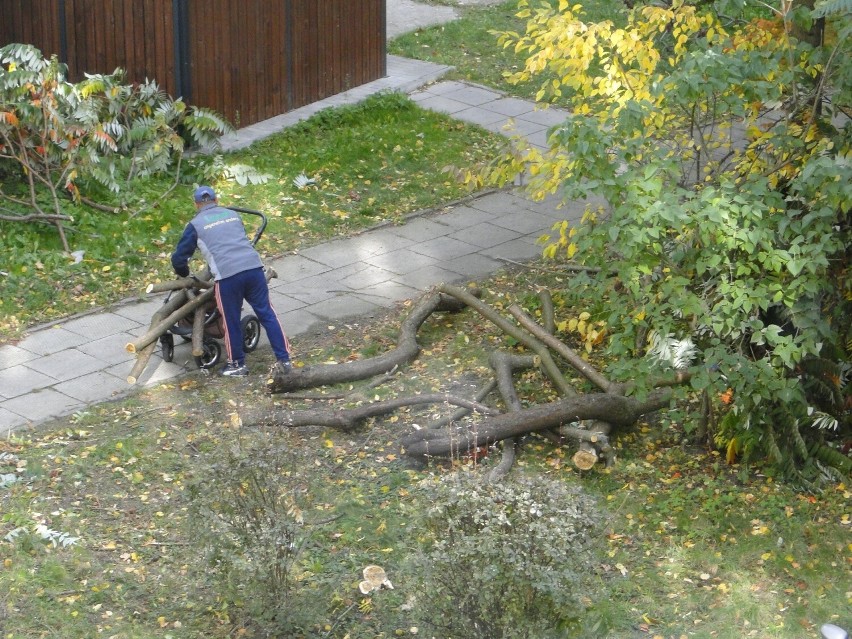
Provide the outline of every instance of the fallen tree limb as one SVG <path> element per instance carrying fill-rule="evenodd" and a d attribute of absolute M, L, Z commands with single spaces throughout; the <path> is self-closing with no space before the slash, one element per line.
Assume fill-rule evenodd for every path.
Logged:
<path fill-rule="evenodd" d="M 520 411 L 522 406 L 513 382 L 513 374 L 515 370 L 535 367 L 538 363 L 538 358 L 533 356 L 522 356 L 495 350 L 489 357 L 489 362 L 494 370 L 501 396 L 508 412 L 513 413 Z M 495 466 L 488 475 L 488 482 L 497 482 L 503 479 L 510 471 L 515 461 L 517 450 L 517 442 L 513 436 L 503 440 L 503 453 L 500 463 Z"/>
<path fill-rule="evenodd" d="M 527 330 L 548 347 L 557 353 L 576 370 L 599 388 L 605 392 L 619 394 L 623 394 L 621 386 L 613 383 L 608 380 L 571 348 L 549 333 L 537 323 L 517 305 L 513 305 L 508 308 L 510 314 Z"/>
<path fill-rule="evenodd" d="M 60 214 L 50 214 L 37 213 L 33 214 L 11 215 L 0 214 L 0 220 L 16 222 L 45 221 L 55 222 L 64 221 L 74 221 L 71 216 Z"/>
<path fill-rule="evenodd" d="M 125 345 L 126 350 L 137 355 L 136 362 L 127 379 L 130 384 L 135 384 L 152 354 L 158 338 L 165 334 L 180 321 L 192 315 L 192 354 L 197 357 L 202 356 L 205 324 L 207 313 L 207 305 L 212 303 L 215 292 L 209 267 L 205 267 L 197 276 L 177 279 L 177 280 L 148 286 L 147 293 L 171 291 L 161 308 L 154 313 L 148 331 L 140 338 Z M 278 275 L 275 270 L 266 266 L 264 270 L 267 282 Z"/>
<path fill-rule="evenodd" d="M 519 341 L 532 350 L 540 359 L 542 367 L 545 373 L 561 394 L 565 396 L 573 396 L 577 393 L 570 385 L 552 358 L 546 346 L 527 332 L 519 328 L 501 316 L 491 307 L 472 296 L 466 291 L 457 287 L 445 284 L 440 284 L 437 289 L 462 301 L 485 317 L 501 330 Z"/>
<path fill-rule="evenodd" d="M 116 207 L 110 206 L 99 203 L 84 196 L 80 196 L 80 201 L 87 206 L 96 210 L 113 214 L 117 214 L 121 212 L 121 207 Z"/>
<path fill-rule="evenodd" d="M 541 289 L 538 294 L 542 305 L 541 312 L 541 324 L 543 328 L 548 334 L 552 335 L 556 332 L 555 315 L 555 311 L 551 292 L 545 289 Z"/>
<path fill-rule="evenodd" d="M 149 344 L 156 341 L 158 337 L 167 331 L 179 321 L 209 301 L 213 299 L 215 289 L 211 288 L 183 305 L 153 326 L 144 335 L 133 342 L 128 343 L 125 347 L 128 352 L 134 353 L 142 349 Z"/>
<path fill-rule="evenodd" d="M 154 351 L 156 346 L 156 341 L 153 341 L 136 354 L 136 361 L 127 378 L 127 382 L 132 385 L 136 383 L 144 370 Z M 187 301 L 186 292 L 181 292 L 170 299 L 159 309 L 152 315 L 151 327 L 155 326 L 164 317 L 170 314 L 183 305 Z"/>
<path fill-rule="evenodd" d="M 278 426 L 293 427 L 316 426 L 333 428 L 344 431 L 350 431 L 356 428 L 366 419 L 389 414 L 404 407 L 426 404 L 447 404 L 464 407 L 469 410 L 496 416 L 497 411 L 479 403 L 445 394 L 425 394 L 372 403 L 353 408 L 334 410 L 305 410 L 277 412 L 271 417 L 272 423 Z M 269 421 L 269 416 L 256 420 L 262 422 Z M 254 425 L 246 423 L 243 419 L 243 425 Z"/>
<path fill-rule="evenodd" d="M 519 323 L 524 328 L 563 358 L 576 370 L 604 392 L 621 395 L 625 394 L 623 385 L 612 383 L 572 349 L 558 339 L 553 334 L 554 330 L 547 325 L 541 326 L 518 305 L 514 304 L 507 310 Z M 588 438 L 580 437 L 578 449 L 571 459 L 576 467 L 582 470 L 588 470 L 594 466 L 602 454 L 606 460 L 607 466 L 611 466 L 614 461 L 614 451 L 610 445 L 607 435 L 611 430 L 611 424 L 605 421 L 593 420 L 589 429 L 594 435 Z M 558 435 L 545 430 L 541 433 L 551 439 L 555 436 L 557 440 L 566 434 L 565 427 L 561 427 Z M 546 309 L 545 298 L 540 295 Z M 572 429 L 583 433 L 584 429 Z M 544 310 L 541 317 L 546 321 Z"/>
<path fill-rule="evenodd" d="M 641 400 L 624 394 L 623 385 L 613 384 L 517 307 L 512 309 L 513 314 L 523 325 L 519 327 L 465 289 L 441 284 L 434 293 L 424 296 L 412 309 L 401 325 L 396 346 L 383 355 L 362 360 L 297 368 L 288 373 L 275 372 L 267 382 L 269 393 L 280 393 L 383 376 L 400 369 L 420 353 L 416 332 L 435 311 L 457 311 L 469 306 L 535 354 L 494 353 L 490 359 L 497 381 L 478 391 L 476 401 L 456 398 L 446 394 L 414 396 L 338 409 L 333 404 L 320 408 L 263 413 L 249 408 L 250 418 L 243 417 L 243 424 L 267 424 L 289 427 L 314 426 L 349 431 L 359 427 L 365 420 L 386 415 L 398 409 L 418 404 L 442 403 L 462 407 L 449 417 L 437 421 L 438 428 L 418 428 L 402 438 L 402 452 L 413 457 L 450 456 L 471 453 L 480 447 L 503 442 L 503 458 L 491 474 L 491 481 L 498 481 L 512 468 L 516 453 L 515 438 L 534 432 L 563 441 L 568 437 L 581 443 L 574 463 L 580 468 L 590 468 L 602 457 L 610 464 L 615 459 L 609 436 L 612 429 L 633 424 L 643 415 L 668 405 L 674 395 L 670 389 L 657 390 Z M 514 385 L 513 371 L 537 365 L 565 397 L 552 403 L 523 408 Z M 551 348 L 561 355 L 567 354 L 569 363 L 610 391 L 578 396 L 556 364 Z M 496 385 L 508 412 L 500 413 L 479 403 Z M 452 423 L 472 411 L 480 413 L 472 426 Z M 575 427 L 576 422 L 591 423 L 590 429 Z M 548 311 L 543 310 L 543 320 L 552 327 L 553 321 L 546 318 Z M 546 308 L 548 296 L 542 296 L 542 303 Z"/>
<path fill-rule="evenodd" d="M 473 427 L 446 431 L 419 431 L 409 434 L 402 439 L 402 446 L 405 454 L 416 457 L 456 455 L 483 445 L 490 445 L 502 440 L 532 432 L 559 427 L 563 424 L 589 419 L 606 421 L 618 427 L 630 426 L 643 415 L 668 405 L 672 396 L 670 391 L 662 390 L 651 394 L 645 401 L 641 402 L 632 397 L 604 393 L 565 398 L 551 403 L 534 406 L 512 413 L 507 413 L 492 417 L 486 417 Z"/>
<path fill-rule="evenodd" d="M 200 308 L 193 315 L 192 331 L 191 336 L 191 349 L 193 357 L 201 357 L 204 353 L 204 344 L 205 314 Z"/>
<path fill-rule="evenodd" d="M 548 333 L 517 305 L 512 305 L 508 310 L 524 328 L 563 358 L 569 364 L 596 386 L 605 392 L 616 394 L 627 394 L 636 386 L 632 383 L 624 384 L 610 381 L 586 361 L 575 351 L 559 340 Z M 688 382 L 692 376 L 692 371 L 680 369 L 667 374 L 657 376 L 650 380 L 649 386 L 654 388 L 678 386 Z"/>
<path fill-rule="evenodd" d="M 267 390 L 271 393 L 280 393 L 325 385 L 331 385 L 360 380 L 383 374 L 416 358 L 420 350 L 417 340 L 417 331 L 433 312 L 456 312 L 464 309 L 464 303 L 450 296 L 434 293 L 423 298 L 412 310 L 401 326 L 396 348 L 376 357 L 335 364 L 323 364 L 294 369 L 286 375 L 276 372 L 267 382 Z M 477 299 L 472 294 L 471 299 Z"/>
<path fill-rule="evenodd" d="M 166 292 L 184 289 L 206 289 L 213 286 L 213 282 L 191 277 L 186 277 L 168 281 L 149 284 L 146 288 L 146 293 L 150 294 Z"/>
<path fill-rule="evenodd" d="M 129 374 L 126 379 L 128 383 L 132 385 L 136 383 L 144 370 L 154 351 L 157 343 L 154 341 L 137 353 L 136 360 Z"/>

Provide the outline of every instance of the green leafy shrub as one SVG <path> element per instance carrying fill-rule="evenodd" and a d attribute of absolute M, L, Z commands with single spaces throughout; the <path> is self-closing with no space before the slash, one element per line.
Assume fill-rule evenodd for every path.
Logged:
<path fill-rule="evenodd" d="M 638 5 L 628 12 L 625 28 L 610 20 L 587 21 L 580 6 L 534 5 L 523 0 L 519 14 L 527 18 L 527 34 L 502 33 L 501 41 L 527 53 L 527 64 L 509 78 L 523 83 L 541 75 L 540 100 L 571 94 L 573 113 L 551 131 L 547 152 L 521 148 L 486 172 L 486 179 L 502 182 L 527 169 L 531 194 L 539 198 L 556 193 L 567 199 L 595 199 L 578 227 L 561 226 L 559 239 L 545 248 L 546 257 L 581 261 L 588 268 L 567 284 L 574 300 L 607 299 L 609 308 L 591 319 L 604 322 L 613 377 L 641 383 L 658 363 L 644 356 L 656 347 L 653 336 L 688 346 L 692 367 L 691 388 L 702 396 L 702 418 L 685 424 L 699 439 L 725 449 L 729 460 L 771 459 L 788 476 L 808 482 L 819 478 L 827 465 L 848 476 L 852 462 L 837 451 L 852 430 L 849 376 L 852 342 L 848 319 L 852 310 L 852 280 L 849 269 L 852 132 L 848 117 L 852 24 L 843 4 L 826 5 L 812 17 L 826 17 L 826 39 L 816 27 L 800 39 L 802 7 L 779 3 L 767 19 L 744 15 L 724 23 L 714 11 L 678 0 L 669 6 Z M 555 73 L 562 81 L 547 81 Z"/>
<path fill-rule="evenodd" d="M 75 84 L 66 80 L 67 67 L 55 58 L 47 59 L 32 45 L 10 44 L 0 48 L 0 161 L 6 173 L 11 165 L 17 167 L 16 180 L 5 181 L 0 197 L 5 202 L 3 220 L 53 223 L 58 230 L 65 250 L 70 250 L 62 225 L 72 220 L 63 204 L 70 198 L 78 202 L 87 196 L 97 199 L 101 191 L 120 194 L 135 179 L 166 172 L 174 168 L 179 172 L 185 145 L 210 146 L 215 144 L 219 136 L 232 129 L 228 123 L 209 110 L 189 106 L 168 96 L 152 81 L 128 84 L 121 69 L 109 75 L 87 75 L 83 81 Z"/>
<path fill-rule="evenodd" d="M 434 504 L 422 517 L 418 527 L 428 535 L 428 547 L 416 556 L 413 569 L 419 581 L 414 609 L 419 622 L 443 637 L 495 639 L 539 639 L 561 636 L 574 627 L 583 608 L 581 597 L 586 594 L 587 579 L 593 574 L 600 516 L 592 499 L 562 482 L 540 477 L 517 477 L 506 483 L 480 483 L 468 477 L 454 475 L 426 485 L 426 501 Z"/>

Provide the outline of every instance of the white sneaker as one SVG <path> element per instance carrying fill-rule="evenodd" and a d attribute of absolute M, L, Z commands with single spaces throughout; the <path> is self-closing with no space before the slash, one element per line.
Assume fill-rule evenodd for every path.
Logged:
<path fill-rule="evenodd" d="M 246 366 L 242 364 L 238 364 L 237 362 L 228 362 L 221 372 L 221 375 L 231 377 L 246 377 L 248 374 L 248 370 Z"/>

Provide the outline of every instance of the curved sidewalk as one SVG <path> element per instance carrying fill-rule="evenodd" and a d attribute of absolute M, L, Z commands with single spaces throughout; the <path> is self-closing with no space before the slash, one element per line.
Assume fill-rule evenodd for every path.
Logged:
<path fill-rule="evenodd" d="M 577 220 L 585 208 L 581 203 L 558 209 L 556 200 L 534 203 L 517 193 L 493 192 L 440 210 L 417 215 L 401 226 L 385 225 L 349 238 L 325 242 L 271 262 L 279 277 L 271 281 L 271 300 L 298 352 L 298 336 L 317 323 L 327 324 L 347 317 L 368 314 L 417 296 L 436 283 L 476 280 L 505 267 L 507 262 L 534 260 L 542 251 L 536 240 L 559 220 Z M 123 347 L 146 331 L 152 314 L 162 305 L 162 294 L 139 300 L 133 300 L 35 329 L 17 344 L 0 347 L 0 436 L 85 409 L 90 405 L 128 395 L 142 385 L 154 385 L 196 369 L 188 345 L 177 345 L 173 363 L 166 363 L 155 353 L 136 387 L 125 381 L 135 360 Z M 395 90 L 407 92 L 419 105 L 501 133 L 523 135 L 531 145 L 544 146 L 547 128 L 563 120 L 566 114 L 557 110 L 536 111 L 533 105 L 489 89 L 458 82 L 428 84 L 445 74 L 447 67 L 389 56 L 387 77 L 331 99 L 244 129 L 225 141 L 229 149 L 244 146 L 309 116 L 320 109 L 358 101 L 376 91 Z"/>

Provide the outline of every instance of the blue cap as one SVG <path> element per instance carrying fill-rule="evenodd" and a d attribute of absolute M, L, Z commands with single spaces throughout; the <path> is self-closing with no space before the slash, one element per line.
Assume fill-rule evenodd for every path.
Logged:
<path fill-rule="evenodd" d="M 194 201 L 197 203 L 209 201 L 215 201 L 217 198 L 214 190 L 209 186 L 204 185 L 197 188 L 194 193 Z"/>

